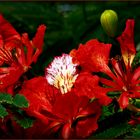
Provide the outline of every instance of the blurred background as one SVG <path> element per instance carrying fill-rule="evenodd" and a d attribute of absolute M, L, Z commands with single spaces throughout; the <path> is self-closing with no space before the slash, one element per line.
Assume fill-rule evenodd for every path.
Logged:
<path fill-rule="evenodd" d="M 120 52 L 118 42 L 113 38 L 108 37 L 102 28 L 100 22 L 100 16 L 104 10 L 109 9 L 115 10 L 118 14 L 119 22 L 117 33 L 119 36 L 124 29 L 126 19 L 131 18 L 135 18 L 135 44 L 138 45 L 140 41 L 140 2 L 131 2 L 133 1 L 125 2 L 114 2 L 112 1 L 96 2 L 49 2 L 0 2 L 0 11 L 3 15 L 15 28 L 20 34 L 27 32 L 31 40 L 34 36 L 37 28 L 40 24 L 45 24 L 47 27 L 45 38 L 44 49 L 43 53 L 41 54 L 37 63 L 32 65 L 33 69 L 28 73 L 33 76 L 40 75 L 44 75 L 44 69 L 52 60 L 55 56 L 59 56 L 63 53 L 69 53 L 72 48 L 78 48 L 79 43 L 86 43 L 89 39 L 96 38 L 101 41 L 105 43 L 112 43 L 113 45 L 111 52 L 111 56 L 115 56 L 116 54 Z"/>

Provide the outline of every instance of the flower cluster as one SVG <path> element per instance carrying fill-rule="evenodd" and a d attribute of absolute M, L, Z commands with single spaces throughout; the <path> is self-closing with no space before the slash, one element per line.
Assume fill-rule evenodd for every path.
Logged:
<path fill-rule="evenodd" d="M 35 36 L 32 41 L 29 40 L 27 32 L 21 35 L 15 30 L 9 22 L 4 19 L 2 15 L 0 15 L 0 67 L 0 90 L 3 91 L 7 91 L 12 92 L 13 90 L 12 88 L 17 81 L 19 80 L 20 76 L 24 73 L 29 69 L 31 64 L 36 61 L 39 55 L 42 51 L 43 39 L 46 27 L 44 26 L 46 25 L 40 25 Z"/>
<path fill-rule="evenodd" d="M 25 96 L 29 103 L 29 107 L 22 109 L 30 116 L 35 118 L 35 121 L 32 127 L 23 131 L 18 125 L 13 122 L 14 127 L 18 134 L 25 138 L 53 138 L 57 137 L 64 138 L 85 138 L 89 136 L 98 129 L 98 121 L 102 113 L 102 107 L 111 104 L 113 100 L 107 93 L 111 92 L 120 94 L 116 98 L 121 109 L 127 108 L 131 110 L 135 108 L 131 101 L 140 97 L 139 89 L 140 91 L 140 79 L 139 81 L 140 73 L 140 67 L 133 69 L 132 67 L 132 63 L 136 53 L 134 45 L 134 19 L 129 19 L 127 20 L 125 29 L 121 36 L 117 37 L 117 39 L 120 44 L 122 57 L 120 59 L 110 58 L 109 57 L 112 44 L 105 44 L 100 42 L 96 39 L 89 40 L 86 44 L 80 44 L 78 49 L 74 49 L 68 54 L 63 54 L 54 58 L 54 59 L 45 69 L 44 76 L 40 76 L 29 79 L 24 79 L 23 83 L 20 80 L 24 73 L 28 71 L 31 67 L 31 64 L 36 62 L 38 57 L 42 51 L 43 42 L 46 26 L 44 25 L 40 25 L 34 38 L 30 41 L 27 33 L 20 35 L 1 15 L 0 18 L 0 81 L 0 92 L 6 92 L 13 95 L 19 93 Z M 1 120 L 1 129 L 6 131 L 6 128 Z M 98 75 L 99 72 L 106 75 L 105 77 Z M 20 82 L 20 89 L 16 90 L 16 89 Z M 20 133 L 24 132 L 24 134 Z"/>

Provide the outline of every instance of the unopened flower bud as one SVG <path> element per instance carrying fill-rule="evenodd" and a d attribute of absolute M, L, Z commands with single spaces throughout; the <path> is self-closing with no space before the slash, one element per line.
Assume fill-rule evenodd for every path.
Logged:
<path fill-rule="evenodd" d="M 105 10 L 102 14 L 100 18 L 100 21 L 103 28 L 108 35 L 108 36 L 113 37 L 116 35 L 117 26 L 118 22 L 118 17 L 116 12 L 112 10 Z"/>

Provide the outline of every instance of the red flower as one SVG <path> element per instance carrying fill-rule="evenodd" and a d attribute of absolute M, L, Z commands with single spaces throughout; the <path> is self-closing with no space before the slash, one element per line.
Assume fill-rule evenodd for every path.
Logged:
<path fill-rule="evenodd" d="M 8 63 L 12 63 L 12 55 L 10 51 L 14 48 L 20 46 L 21 44 L 21 38 L 20 36 L 8 21 L 4 19 L 2 15 L 0 15 L 0 65 L 1 65 L 6 62 L 6 63 L 10 64 Z"/>
<path fill-rule="evenodd" d="M 106 44 L 100 43 L 96 40 L 92 40 L 88 41 L 85 45 L 79 45 L 81 46 L 77 49 L 79 50 L 74 50 L 69 54 L 73 57 L 73 61 L 81 66 L 84 71 L 97 72 L 102 72 L 109 76 L 108 78 L 100 78 L 100 80 L 103 84 L 107 86 L 107 91 L 120 92 L 120 96 L 118 100 L 119 103 L 121 108 L 125 108 L 128 106 L 130 97 L 131 98 L 140 98 L 139 90 L 140 90 L 139 84 L 140 82 L 139 78 L 140 76 L 140 68 L 137 68 L 137 69 L 133 71 L 131 67 L 136 51 L 134 45 L 134 36 L 133 38 L 134 32 L 134 20 L 133 20 L 128 19 L 126 23 L 126 27 L 124 31 L 121 36 L 117 38 L 120 43 L 123 59 L 117 60 L 116 61 L 113 57 L 111 60 L 112 68 L 110 69 L 108 65 L 109 59 L 109 55 L 111 46 L 110 44 Z"/>
<path fill-rule="evenodd" d="M 134 46 L 134 20 L 128 19 L 126 23 L 126 27 L 124 31 L 121 36 L 120 36 L 116 39 L 119 41 L 121 48 L 121 50 L 123 58 L 126 68 L 130 67 L 135 56 L 136 52 L 136 50 Z"/>
<path fill-rule="evenodd" d="M 78 73 L 76 65 L 77 66 L 78 64 L 72 62 L 72 57 L 67 54 L 64 54 L 60 57 L 56 57 L 46 70 L 46 79 L 48 80 L 49 84 L 54 86 L 58 89 L 59 89 L 62 94 L 65 94 L 72 91 L 73 92 L 77 95 L 80 96 L 86 96 L 91 99 L 95 98 L 99 99 L 99 102 L 104 105 L 110 104 L 111 100 L 106 94 L 108 90 L 99 86 L 99 78 L 98 76 L 94 76 L 91 74 L 87 72 Z"/>
<path fill-rule="evenodd" d="M 74 63 L 78 63 L 82 68 L 83 72 L 84 71 L 94 72 L 105 71 L 106 67 L 106 66 L 108 63 L 109 55 L 111 47 L 111 44 L 107 44 L 101 43 L 97 40 L 95 39 L 93 39 L 89 41 L 84 45 L 80 44 L 80 45 L 78 49 L 79 50 L 75 50 L 75 49 L 70 52 L 70 54 L 73 58 Z"/>
<path fill-rule="evenodd" d="M 17 55 L 18 61 L 21 65 L 25 67 L 29 67 L 29 66 L 32 62 L 36 62 L 36 61 L 38 57 L 42 52 L 44 39 L 45 29 L 46 31 L 46 26 L 44 25 L 40 25 L 37 30 L 37 32 L 35 36 L 32 41 L 29 40 L 27 32 L 26 34 L 25 32 L 22 36 L 22 42 L 25 47 L 26 47 L 27 51 L 27 53 L 25 53 L 23 45 L 21 48 L 17 48 Z"/>
<path fill-rule="evenodd" d="M 87 96 L 81 96 L 79 97 L 72 93 L 67 93 L 67 94 L 60 96 L 56 99 L 56 101 L 53 106 L 52 111 L 52 112 L 55 116 L 50 118 L 50 120 L 52 120 L 49 126 L 49 129 L 52 129 L 53 131 L 54 132 L 61 128 L 61 134 L 63 138 L 84 138 L 88 136 L 98 128 L 97 121 L 101 113 L 101 109 L 99 103 L 96 101 L 89 103 L 89 98 L 88 100 Z"/>
<path fill-rule="evenodd" d="M 55 95 L 56 93 L 60 94 L 59 93 L 55 88 L 48 84 L 46 79 L 43 77 L 36 77 L 38 78 L 34 78 L 25 82 L 21 91 L 19 92 L 22 93 L 23 93 L 25 97 L 26 97 L 28 101 L 29 99 L 30 106 L 25 110 L 27 111 L 29 115 L 34 116 L 35 116 L 40 119 L 45 123 L 46 123 L 47 125 L 48 121 L 47 117 L 46 117 L 40 113 L 42 112 L 40 111 L 45 110 L 49 111 L 53 108 L 52 107 L 51 103 L 53 103 L 55 99 Z"/>
<path fill-rule="evenodd" d="M 74 88 L 73 89 L 75 93 L 79 96 L 83 95 L 82 94 L 89 97 L 90 99 L 95 98 L 99 99 L 99 102 L 104 105 L 107 105 L 112 101 L 111 98 L 110 98 L 106 95 L 107 91 L 107 89 L 105 88 L 100 87 L 99 84 L 99 77 L 95 75 L 94 76 L 91 74 L 87 72 L 82 72 L 84 73 L 80 73 L 77 78 L 74 84 Z"/>
<path fill-rule="evenodd" d="M 133 71 L 131 67 L 133 60 L 136 51 L 134 47 L 134 40 L 133 36 L 134 20 L 128 20 L 126 23 L 126 27 L 124 32 L 123 33 L 120 37 L 118 37 L 119 42 L 120 42 L 123 59 L 124 60 L 118 60 L 112 59 L 111 62 L 113 67 L 113 71 L 112 73 L 110 69 L 109 71 L 105 73 L 111 77 L 111 79 L 109 79 L 101 78 L 101 82 L 106 85 L 110 87 L 110 89 L 108 88 L 110 91 L 114 91 L 121 92 L 118 100 L 121 108 L 126 108 L 129 104 L 129 99 L 132 98 L 140 98 L 140 96 L 139 89 L 140 89 L 139 85 L 140 81 L 139 80 L 140 74 L 140 70 L 139 66 L 136 70 Z"/>
<path fill-rule="evenodd" d="M 42 52 L 43 40 L 46 27 L 43 25 L 39 26 L 39 27 L 35 36 L 32 41 L 29 41 L 27 33 L 23 34 L 21 38 L 20 36 L 8 21 L 7 21 L 0 15 L 0 58 L 0 63 L 1 67 L 0 70 L 0 90 L 2 91 L 9 86 L 13 85 L 19 79 L 21 75 L 29 69 L 32 62 L 36 62 L 37 59 L 40 53 Z M 9 66 L 5 67 L 5 65 L 6 64 Z M 3 65 L 4 63 L 4 67 Z"/>
<path fill-rule="evenodd" d="M 77 96 L 74 92 L 70 92 L 65 94 L 60 94 L 60 92 L 46 82 L 48 81 L 43 78 L 44 77 L 38 77 L 25 82 L 21 91 L 19 92 L 21 93 L 27 98 L 30 104 L 29 108 L 26 109 L 26 110 L 30 116 L 31 115 L 39 119 L 44 123 L 46 124 L 47 130 L 46 135 L 50 135 L 52 131 L 54 133 L 58 131 L 58 129 L 61 129 L 61 137 L 65 138 L 86 137 L 88 136 L 98 128 L 97 121 L 101 113 L 101 110 L 100 105 L 97 101 L 89 102 L 89 98 L 86 96 Z"/>

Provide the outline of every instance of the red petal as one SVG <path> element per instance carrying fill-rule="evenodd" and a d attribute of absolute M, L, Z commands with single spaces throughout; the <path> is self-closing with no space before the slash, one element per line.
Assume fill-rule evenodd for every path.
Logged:
<path fill-rule="evenodd" d="M 16 82 L 17 82 L 20 77 L 24 72 L 22 68 L 19 66 L 15 67 L 3 68 L 0 69 L 1 73 L 0 78 L 0 84 L 1 82 L 0 86 L 0 90 L 1 90 L 9 86 L 10 86 Z"/>
<path fill-rule="evenodd" d="M 126 66 L 128 68 L 129 65 L 130 67 L 136 53 L 136 50 L 134 46 L 134 20 L 132 19 L 128 19 L 126 22 L 126 27 L 124 31 L 121 36 L 120 36 L 116 39 L 119 41 L 121 48 L 122 55 Z"/>
<path fill-rule="evenodd" d="M 66 138 L 70 138 L 70 137 L 74 138 L 76 134 L 79 137 L 85 137 L 87 136 L 97 129 L 97 120 L 99 117 L 101 113 L 101 109 L 99 104 L 97 101 L 90 103 L 88 97 L 84 96 L 81 96 L 79 97 L 72 93 L 68 93 L 63 95 L 62 95 L 57 98 L 55 103 L 53 107 L 53 114 L 57 115 L 62 120 L 58 119 L 58 122 L 62 121 L 61 122 L 62 126 L 63 124 L 62 132 L 62 136 Z M 78 120 L 77 121 L 77 123 L 73 126 L 74 121 Z M 74 131 L 76 127 L 76 131 L 74 133 Z"/>
<path fill-rule="evenodd" d="M 71 131 L 72 127 L 71 129 L 71 124 L 68 123 L 64 125 L 62 131 L 62 136 L 65 140 L 66 139 L 70 138 L 71 133 L 72 129 Z"/>
<path fill-rule="evenodd" d="M 29 108 L 27 108 L 28 113 L 36 117 L 37 117 L 41 116 L 38 114 L 44 115 L 42 114 L 41 114 L 41 110 L 44 110 L 51 111 L 52 106 L 51 104 L 55 101 L 52 101 L 56 99 L 54 98 L 57 91 L 53 87 L 48 84 L 46 79 L 43 77 L 37 77 L 25 82 L 23 86 L 21 91 L 19 92 L 21 93 L 27 98 L 30 104 Z"/>
<path fill-rule="evenodd" d="M 33 43 L 36 48 L 41 49 L 42 49 L 43 42 L 45 33 L 46 27 L 45 25 L 40 25 L 37 30 L 37 32 L 34 38 L 33 39 Z"/>
<path fill-rule="evenodd" d="M 46 27 L 45 25 L 40 25 L 37 30 L 37 32 L 34 38 L 33 39 L 33 44 L 35 48 L 37 48 L 36 54 L 35 52 L 33 59 L 33 62 L 36 62 L 37 58 L 42 51 L 43 44 L 44 42 L 44 38 Z"/>
<path fill-rule="evenodd" d="M 134 125 L 140 124 L 140 117 L 136 117 L 132 116 L 132 119 L 128 122 L 129 123 L 127 124 Z"/>
<path fill-rule="evenodd" d="M 111 49 L 111 44 L 107 44 L 101 43 L 97 40 L 95 39 L 93 39 L 89 41 L 84 45 L 80 44 L 80 45 L 77 51 L 75 50 L 74 52 L 70 53 L 74 59 L 74 60 L 79 62 L 79 63 L 82 67 L 84 71 L 96 72 L 100 71 L 104 71 L 107 67 L 106 65 L 108 64 L 110 49 Z"/>
<path fill-rule="evenodd" d="M 120 107 L 120 108 L 124 109 L 125 108 L 128 106 L 129 102 L 128 93 L 127 92 L 123 92 L 120 96 L 119 101 L 118 100 Z"/>
<path fill-rule="evenodd" d="M 106 95 L 108 91 L 108 89 L 99 87 L 99 77 L 97 76 L 93 76 L 92 74 L 85 72 L 81 73 L 80 73 L 77 78 L 74 84 L 74 88 L 73 91 L 74 91 L 76 95 L 81 96 L 86 96 L 90 98 L 95 98 L 99 99 L 99 102 L 104 105 L 108 105 L 112 100 Z"/>
<path fill-rule="evenodd" d="M 79 104 L 81 104 L 82 97 L 79 98 L 79 97 L 72 93 L 68 93 L 63 95 L 58 96 L 53 107 L 53 113 L 58 116 L 60 117 L 58 118 L 63 118 L 63 120 L 71 120 L 71 118 L 73 118 L 77 112 L 77 110 L 79 106 Z M 88 99 L 86 98 L 85 100 L 87 101 Z M 84 101 L 83 104 L 84 106 Z"/>
<path fill-rule="evenodd" d="M 23 34 L 22 35 L 22 41 L 24 45 L 25 45 L 27 49 L 26 56 L 26 60 L 25 59 L 25 52 L 22 51 L 20 55 L 21 55 L 20 58 L 21 56 L 21 60 L 19 58 L 18 56 L 19 62 L 20 60 L 22 65 L 22 60 L 24 63 L 23 64 L 26 62 L 26 65 L 29 66 L 32 62 L 33 53 L 34 49 L 33 46 L 30 41 L 28 37 L 28 35 L 29 34 L 25 33 Z"/>
<path fill-rule="evenodd" d="M 100 78 L 100 82 L 107 86 L 111 87 L 112 91 L 115 91 L 122 90 L 122 87 L 121 87 L 115 82 L 114 81 L 103 78 Z"/>
<path fill-rule="evenodd" d="M 100 100 L 99 101 L 100 104 L 105 106 L 111 103 L 112 101 L 112 99 L 106 95 L 108 91 L 108 90 L 109 89 L 105 88 L 97 87 L 99 88 L 95 88 L 95 97 Z"/>
<path fill-rule="evenodd" d="M 14 47 L 15 47 L 15 45 L 18 39 L 19 40 L 20 40 L 20 36 L 17 32 L 8 21 L 4 19 L 2 15 L 0 15 L 0 35 L 2 36 L 5 43 L 5 47 L 8 49 L 10 49 Z"/>
<path fill-rule="evenodd" d="M 99 103 L 95 101 L 93 102 L 89 104 L 88 104 L 87 108 L 84 109 L 88 112 L 88 115 L 86 117 L 82 119 L 83 118 L 79 119 L 79 120 L 76 127 L 76 133 L 78 137 L 80 137 L 84 138 L 88 136 L 95 131 L 96 131 L 96 130 L 98 127 L 97 121 L 99 118 L 101 114 L 101 109 L 99 104 L 97 104 Z M 88 116 L 89 114 L 89 118 Z"/>
<path fill-rule="evenodd" d="M 74 91 L 78 96 L 82 96 L 84 95 L 89 97 L 90 98 L 94 98 L 95 96 L 94 91 L 93 89 L 98 86 L 99 81 L 99 77 L 98 76 L 94 76 L 91 74 L 87 72 L 82 72 L 84 73 L 80 73 L 77 78 L 74 84 Z"/>
<path fill-rule="evenodd" d="M 138 79 L 140 76 L 140 67 L 139 67 L 136 69 L 135 70 L 133 73 L 132 79 L 131 82 L 134 86 L 138 80 Z"/>
<path fill-rule="evenodd" d="M 33 62 L 36 62 L 38 57 L 42 51 L 43 44 L 45 31 L 46 27 L 45 25 L 40 25 L 34 38 L 33 37 L 33 41 L 30 41 L 28 37 L 28 34 L 26 33 L 25 32 L 22 36 L 22 42 L 25 46 L 27 48 L 27 52 L 26 53 L 22 51 L 22 48 L 20 48 L 22 52 L 20 54 L 21 56 L 17 59 L 19 60 L 21 64 L 28 66 Z M 25 57 L 26 55 L 26 59 L 25 61 Z"/>
<path fill-rule="evenodd" d="M 18 33 L 17 32 L 9 22 L 5 19 L 4 19 L 2 15 L 0 15 L 0 34 L 2 35 L 5 40 L 6 38 L 6 41 L 12 38 L 16 38 L 20 39 L 20 37 Z"/>
<path fill-rule="evenodd" d="M 4 48 L 3 47 L 4 44 L 2 35 L 0 35 L 0 48 Z"/>

